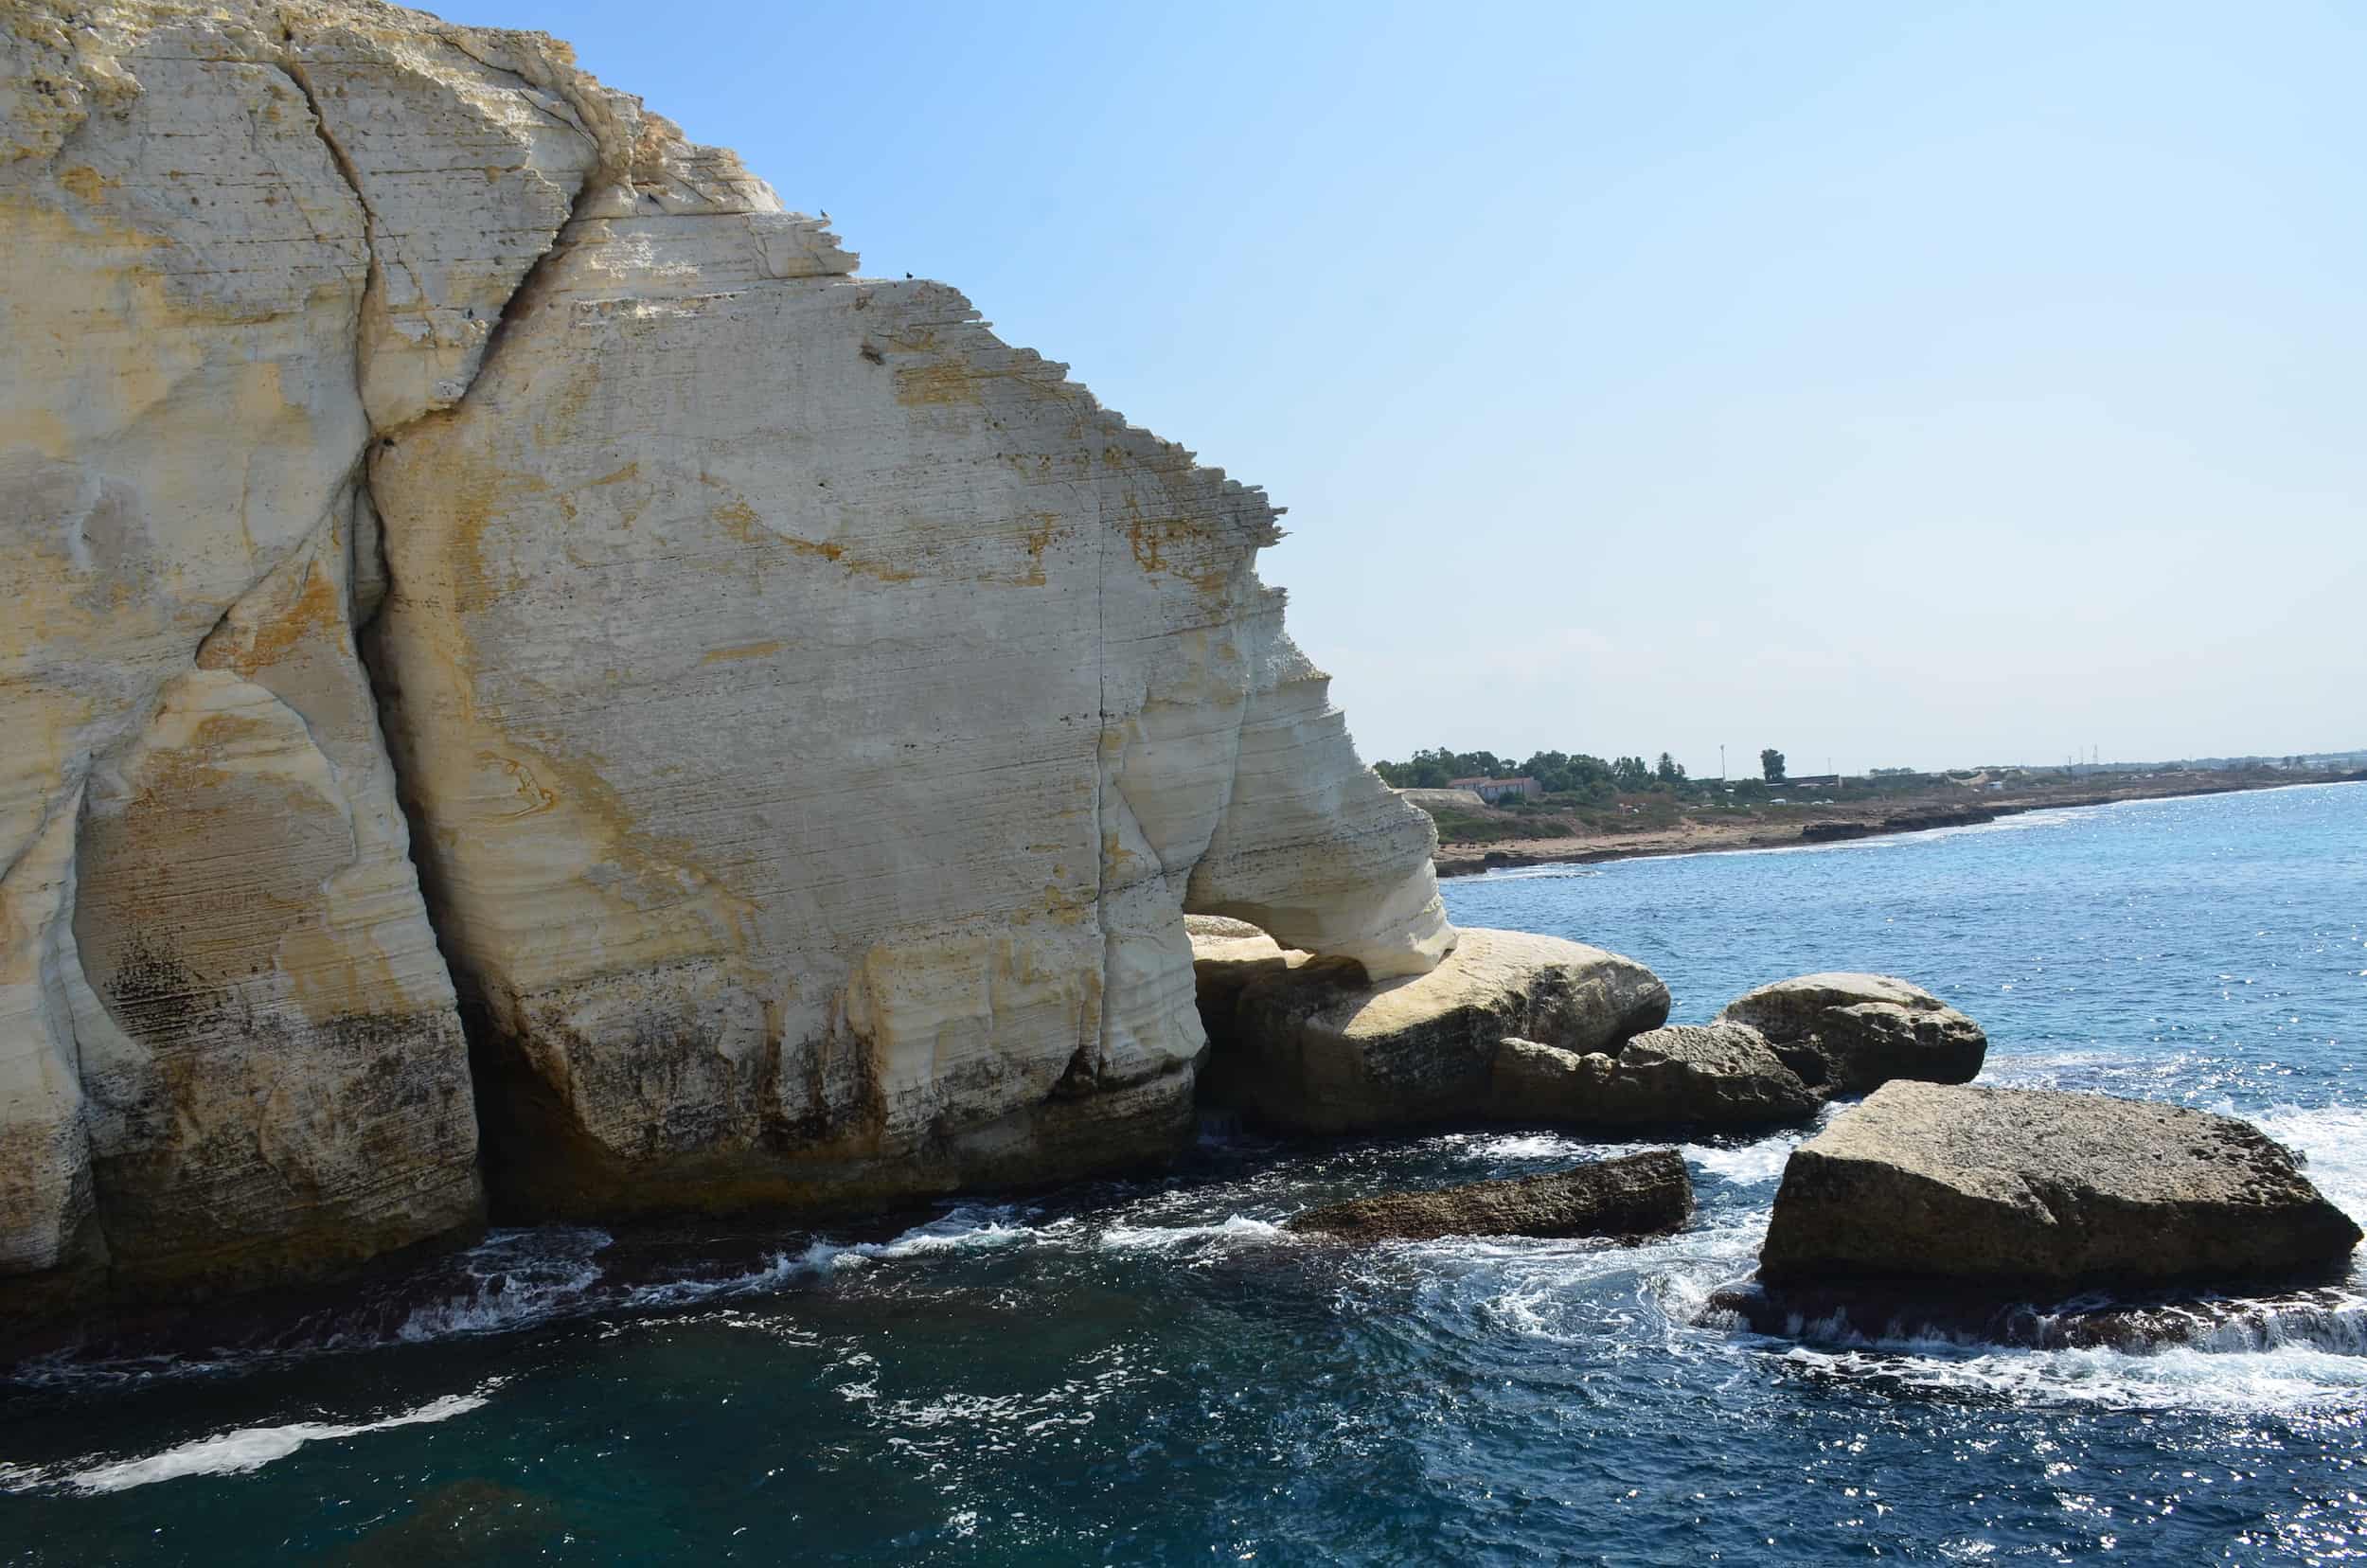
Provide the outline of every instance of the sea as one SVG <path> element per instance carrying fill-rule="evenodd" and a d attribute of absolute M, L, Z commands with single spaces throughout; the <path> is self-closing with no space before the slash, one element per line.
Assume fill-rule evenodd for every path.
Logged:
<path fill-rule="evenodd" d="M 1635 1248 L 1583 1241 L 1455 1239 L 1359 1250 L 1291 1238 L 1277 1223 L 1310 1204 L 1372 1191 L 1544 1171 L 1645 1146 L 1516 1129 L 1308 1144 L 1268 1141 L 1211 1116 L 1197 1149 L 1163 1175 L 941 1206 L 863 1230 L 517 1228 L 347 1292 L 271 1307 L 192 1343 L 119 1345 L 16 1365 L 0 1383 L 0 1563 L 98 1563 L 1630 1564 L 1914 1562 L 2338 1563 L 2367 1559 L 2367 1281 L 2355 1277 L 2330 1309 L 2245 1322 L 2177 1348 L 2037 1350 L 1940 1338 L 1798 1341 L 1754 1335 L 1702 1309 L 1713 1292 L 1749 1273 L 1796 1131 L 1684 1143 L 1700 1209 L 1684 1233 Z M 1751 986 L 1817 969 L 1885 971 L 1917 980 L 1983 1022 L 1992 1042 L 1984 1081 L 2149 1097 L 2249 1117 L 2300 1152 L 2326 1194 L 2367 1221 L 2367 786 L 2353 783 L 2042 812 L 1907 837 L 1489 874 L 1447 884 L 1456 921 L 1559 934 L 1635 955 L 1668 981 L 1678 1021 L 1702 1021 Z"/>

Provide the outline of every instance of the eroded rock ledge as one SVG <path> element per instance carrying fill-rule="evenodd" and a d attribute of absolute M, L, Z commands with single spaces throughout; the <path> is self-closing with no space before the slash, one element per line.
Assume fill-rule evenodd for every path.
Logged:
<path fill-rule="evenodd" d="M 1184 910 L 1240 916 L 1292 945 L 1386 977 L 1425 972 L 1452 944 L 1430 866 L 1433 829 L 1366 771 L 1254 560 L 1277 535 L 1266 498 L 1103 410 L 1056 365 L 1000 343 L 948 287 L 857 277 L 854 258 L 739 165 L 576 70 L 563 45 L 355 0 L 75 6 L 0 0 L 0 1318 L 107 1290 L 293 1278 L 472 1224 L 486 1199 L 519 1217 L 771 1203 L 822 1205 L 1075 1172 L 1162 1152 L 1184 1139 L 1201 1045 Z"/>
<path fill-rule="evenodd" d="M 1592 1163 L 1543 1175 L 1466 1184 L 1424 1191 L 1392 1193 L 1320 1206 L 1291 1218 L 1285 1228 L 1297 1233 L 1359 1242 L 1433 1239 L 1449 1236 L 1521 1236 L 1551 1238 L 1601 1236 L 1634 1240 L 1681 1229 L 1694 1214 L 1694 1194 L 1682 1154 L 1674 1149 L 1657 1149 Z"/>

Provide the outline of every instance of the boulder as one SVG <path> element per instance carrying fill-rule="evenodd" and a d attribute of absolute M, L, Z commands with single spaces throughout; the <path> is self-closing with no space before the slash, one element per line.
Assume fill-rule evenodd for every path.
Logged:
<path fill-rule="evenodd" d="M 1660 1149 L 1593 1163 L 1548 1175 L 1476 1183 L 1423 1192 L 1397 1193 L 1330 1204 L 1308 1211 L 1286 1222 L 1290 1231 L 1358 1241 L 1419 1240 L 1452 1235 L 1515 1235 L 1546 1238 L 1610 1236 L 1636 1238 L 1680 1229 L 1693 1213 L 1693 1193 L 1683 1160 L 1675 1149 Z"/>
<path fill-rule="evenodd" d="M 1716 1022 L 1748 1025 L 1760 1031 L 1780 1057 L 1806 1084 L 1829 1094 L 1862 1094 L 1896 1078 L 1956 1084 L 1976 1077 L 1985 1056 L 1986 1035 L 1975 1022 L 1922 988 L 1894 977 L 1860 973 L 1826 972 L 1800 976 L 1758 988 L 1730 1003 Z"/>
<path fill-rule="evenodd" d="M 2059 1293 L 2097 1287 L 2133 1288 L 2277 1279 L 2342 1266 L 2361 1233 L 2300 1173 L 2294 1155 L 2246 1122 L 2166 1104 L 2082 1094 L 1893 1082 L 1838 1119 L 1789 1157 L 1760 1258 L 1759 1277 L 1770 1291 L 1849 1280 L 1922 1282 Z"/>
<path fill-rule="evenodd" d="M 1646 1031 L 1608 1051 L 1582 1054 L 1518 1038 L 1503 1040 L 1493 1064 L 1491 1114 L 1507 1120 L 1600 1128 L 1689 1124 L 1718 1131 L 1796 1121 L 1813 1115 L 1820 1099 L 1780 1060 L 1758 1031 L 1735 1024 L 1670 1025 Z"/>
<path fill-rule="evenodd" d="M 1426 975 L 1374 982 L 1356 963 L 1321 957 L 1293 964 L 1279 952 L 1255 957 L 1246 946 L 1236 959 L 1268 966 L 1240 984 L 1228 1014 L 1211 1014 L 1208 1095 L 1271 1125 L 1300 1131 L 1340 1132 L 1483 1118 L 1494 1106 L 1492 1078 L 1500 1042 L 1508 1036 L 1547 1042 L 1575 1053 L 1606 1050 L 1664 1021 L 1670 1001 L 1664 985 L 1632 959 L 1557 937 L 1486 929 L 1465 929 L 1448 957 Z"/>

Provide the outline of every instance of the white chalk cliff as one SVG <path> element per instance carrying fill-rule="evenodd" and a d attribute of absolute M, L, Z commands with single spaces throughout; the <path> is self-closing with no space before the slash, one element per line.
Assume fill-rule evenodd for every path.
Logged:
<path fill-rule="evenodd" d="M 1184 911 L 1245 918 L 1293 948 L 1360 959 L 1376 976 L 1426 971 L 1452 945 L 1430 867 L 1433 829 L 1365 770 L 1253 562 L 1277 534 L 1265 497 L 1104 411 L 1056 365 L 1000 343 L 948 287 L 858 277 L 851 254 L 738 165 L 574 69 L 563 45 L 365 3 L 0 4 L 0 1315 L 113 1287 L 291 1278 L 472 1224 L 486 1198 L 521 1216 L 782 1203 L 819 1207 L 1095 1168 L 1167 1150 L 1186 1134 L 1201 1034 Z"/>

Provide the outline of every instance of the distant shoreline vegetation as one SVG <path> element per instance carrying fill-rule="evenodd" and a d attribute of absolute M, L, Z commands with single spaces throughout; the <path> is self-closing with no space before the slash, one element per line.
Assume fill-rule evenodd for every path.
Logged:
<path fill-rule="evenodd" d="M 1533 779 L 1534 789 L 1498 793 L 1477 811 L 1433 799 L 1421 803 L 1438 823 L 1442 843 L 1466 843 L 1623 835 L 1672 828 L 1685 821 L 1786 820 L 1809 813 L 1804 809 L 1857 806 L 1883 811 L 1949 802 L 1952 809 L 2001 799 L 2024 801 L 2079 789 L 2183 793 L 2162 775 L 2228 775 L 2228 785 L 2337 777 L 2367 761 L 2367 752 L 2206 758 L 2147 763 L 2069 763 L 2055 767 L 1995 766 L 1928 772 L 1906 768 L 1876 768 L 1862 775 L 1790 775 L 1783 753 L 1771 747 L 1759 753 L 1759 776 L 1696 779 L 1665 751 L 1653 761 L 1543 750 L 1520 760 L 1486 750 L 1460 752 L 1442 747 L 1416 751 L 1407 761 L 1379 760 L 1372 767 L 1385 782 L 1400 790 L 1439 790 Z"/>
<path fill-rule="evenodd" d="M 1674 790 L 1691 783 L 1683 767 L 1664 751 L 1654 765 L 1631 756 L 1610 760 L 1588 754 L 1539 752 L 1518 763 L 1486 750 L 1463 753 L 1437 748 L 1416 751 L 1407 762 L 1378 761 L 1372 765 L 1384 781 L 1397 788 L 1449 788 L 1461 778 L 1534 778 L 1544 794 L 1571 795 L 1598 804 L 1609 804 L 1620 793 L 1641 793 L 1656 788 Z"/>

